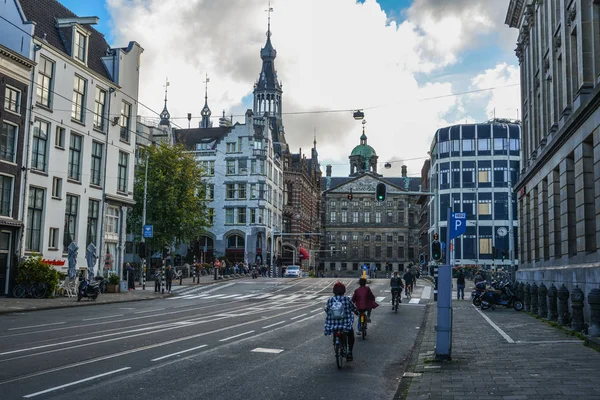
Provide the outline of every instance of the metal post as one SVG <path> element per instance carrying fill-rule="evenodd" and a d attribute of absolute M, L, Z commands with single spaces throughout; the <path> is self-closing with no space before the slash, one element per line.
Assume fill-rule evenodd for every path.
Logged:
<path fill-rule="evenodd" d="M 509 231 L 509 246 L 508 244 L 509 254 L 511 280 L 516 280 L 515 272 L 514 267 L 515 269 L 514 260 L 515 259 L 514 252 L 514 226 L 512 206 L 513 200 L 513 192 L 511 175 L 510 162 L 510 143 L 509 130 L 507 125 L 507 161 L 508 183 L 508 202 L 509 224 L 510 222 Z"/>
<path fill-rule="evenodd" d="M 161 279 L 161 294 L 164 294 L 165 288 L 165 269 L 166 261 L 164 258 L 162 262 Z"/>
<path fill-rule="evenodd" d="M 143 258 L 142 261 L 142 290 L 145 290 L 146 286 L 146 258 Z"/>

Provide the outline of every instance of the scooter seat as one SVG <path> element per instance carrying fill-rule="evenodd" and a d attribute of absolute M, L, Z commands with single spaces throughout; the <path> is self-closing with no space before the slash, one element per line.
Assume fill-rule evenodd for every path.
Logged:
<path fill-rule="evenodd" d="M 486 289 L 486 292 L 488 292 L 499 295 L 502 295 L 502 291 L 500 290 L 490 289 Z"/>

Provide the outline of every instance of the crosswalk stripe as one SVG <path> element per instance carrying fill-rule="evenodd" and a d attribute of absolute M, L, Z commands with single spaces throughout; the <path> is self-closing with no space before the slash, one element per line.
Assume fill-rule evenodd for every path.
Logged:
<path fill-rule="evenodd" d="M 234 294 L 230 295 L 226 295 L 221 297 L 221 299 L 223 299 L 237 297 L 240 295 L 238 294 Z"/>
<path fill-rule="evenodd" d="M 419 304 L 420 300 L 420 298 L 411 298 L 411 301 L 410 299 L 409 304 Z"/>
<path fill-rule="evenodd" d="M 376 301 L 378 302 L 382 302 L 385 298 L 385 296 L 383 297 L 376 297 Z"/>
<path fill-rule="evenodd" d="M 255 299 L 262 299 L 272 296 L 272 294 L 265 294 L 257 296 L 256 295 Z"/>
<path fill-rule="evenodd" d="M 270 298 L 271 300 L 276 299 L 278 299 L 286 297 L 286 295 L 276 295 Z"/>

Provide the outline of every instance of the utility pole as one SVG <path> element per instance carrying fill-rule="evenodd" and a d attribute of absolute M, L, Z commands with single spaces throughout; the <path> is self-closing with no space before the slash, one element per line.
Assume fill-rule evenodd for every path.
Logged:
<path fill-rule="evenodd" d="M 510 267 L 511 280 L 515 281 L 514 260 L 514 234 L 513 207 L 513 192 L 511 172 L 510 163 L 510 141 L 508 125 L 507 126 L 507 161 L 508 183 L 508 208 L 509 218 L 508 218 L 510 226 L 509 227 L 509 239 L 508 247 L 509 251 Z"/>
<path fill-rule="evenodd" d="M 146 224 L 146 212 L 147 190 L 147 180 L 149 159 L 149 155 L 148 150 L 146 150 L 145 165 L 145 169 L 144 192 L 143 204 L 142 223 L 142 234 L 141 239 L 142 243 L 145 243 L 144 232 L 144 227 Z M 145 290 L 146 261 L 147 256 L 145 251 L 144 257 L 142 260 L 142 274 L 144 277 L 142 281 L 143 290 Z"/>

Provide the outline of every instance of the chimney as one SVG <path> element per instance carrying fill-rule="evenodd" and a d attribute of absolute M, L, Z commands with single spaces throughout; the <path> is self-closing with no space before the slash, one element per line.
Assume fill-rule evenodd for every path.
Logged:
<path fill-rule="evenodd" d="M 401 168 L 401 173 L 402 177 L 407 177 L 407 167 L 406 165 L 402 165 Z"/>
<path fill-rule="evenodd" d="M 331 177 L 332 167 L 331 165 L 327 165 L 326 168 L 326 175 L 327 177 Z"/>

